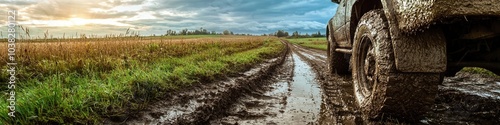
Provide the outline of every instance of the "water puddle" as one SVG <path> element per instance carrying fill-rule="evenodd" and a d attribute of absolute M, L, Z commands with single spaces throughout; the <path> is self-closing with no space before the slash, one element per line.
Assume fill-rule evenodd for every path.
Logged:
<path fill-rule="evenodd" d="M 320 60 L 318 58 L 314 56 L 307 53 L 300 53 L 309 59 L 314 60 Z"/>
<path fill-rule="evenodd" d="M 311 57 L 313 57 L 309 59 L 313 59 L 326 60 L 327 58 L 327 56 L 323 54 L 321 54 L 315 51 L 310 50 L 300 47 L 296 46 L 298 45 L 292 45 L 297 49 L 298 49 L 303 52 L 305 53 L 300 53 L 303 55 L 309 57 L 307 58 Z"/>
<path fill-rule="evenodd" d="M 246 124 L 250 125 L 257 124 L 298 124 L 302 125 L 313 124 L 317 124 L 318 120 L 322 101 L 321 96 L 321 90 L 315 78 L 316 76 L 311 67 L 296 54 L 292 54 L 291 56 L 288 56 L 279 73 L 275 74 L 274 79 L 269 85 L 262 87 L 266 91 L 258 90 L 254 90 L 253 94 L 248 94 L 233 105 L 228 112 L 229 116 L 214 120 L 211 121 L 210 124 Z"/>
<path fill-rule="evenodd" d="M 290 95 L 287 100 L 287 107 L 284 114 L 290 114 L 285 116 L 282 120 L 284 124 L 309 124 L 313 123 L 318 119 L 318 115 L 320 111 L 321 99 L 321 95 L 319 86 L 315 79 L 316 74 L 312 70 L 310 66 L 305 62 L 300 59 L 300 57 L 293 53 L 293 58 L 295 63 L 294 74 L 293 80 L 290 87 L 291 91 Z"/>
<path fill-rule="evenodd" d="M 491 79 L 470 77 L 466 79 L 452 77 L 454 78 L 447 78 L 445 81 L 449 82 L 447 83 L 443 86 L 442 87 L 446 89 L 452 89 L 457 90 L 470 95 L 475 95 L 480 97 L 493 99 L 500 100 L 500 82 Z"/>

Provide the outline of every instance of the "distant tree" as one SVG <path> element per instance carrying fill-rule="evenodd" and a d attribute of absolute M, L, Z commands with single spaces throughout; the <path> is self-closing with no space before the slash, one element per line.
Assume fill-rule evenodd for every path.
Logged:
<path fill-rule="evenodd" d="M 187 33 L 189 33 L 188 29 L 183 29 L 182 31 L 181 29 L 180 35 L 190 35 Z"/>
<path fill-rule="evenodd" d="M 223 35 L 231 35 L 231 31 L 227 30 L 224 30 L 223 33 Z"/>
<path fill-rule="evenodd" d="M 292 37 L 297 38 L 299 37 L 299 35 L 298 31 L 294 31 L 296 32 L 293 32 Z"/>
<path fill-rule="evenodd" d="M 165 35 L 167 36 L 174 35 L 172 34 L 173 32 L 171 31 L 174 31 L 170 29 L 168 30 L 167 31 Z"/>
<path fill-rule="evenodd" d="M 278 30 L 276 33 L 277 38 L 278 37 L 280 37 L 284 36 L 284 32 L 282 30 Z"/>
<path fill-rule="evenodd" d="M 208 33 L 206 29 L 202 29 L 204 28 L 202 26 L 200 29 L 200 34 L 197 35 L 207 35 Z"/>
<path fill-rule="evenodd" d="M 319 30 L 317 33 L 315 33 L 311 34 L 311 37 L 324 37 L 324 34 L 323 36 Z"/>
<path fill-rule="evenodd" d="M 280 37 L 284 37 L 288 36 L 288 33 L 283 30 L 278 30 L 275 35 L 275 36 Z"/>

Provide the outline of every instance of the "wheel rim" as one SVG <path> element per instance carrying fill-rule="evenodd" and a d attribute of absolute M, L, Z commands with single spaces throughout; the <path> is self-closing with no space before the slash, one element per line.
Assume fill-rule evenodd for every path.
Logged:
<path fill-rule="evenodd" d="M 361 43 L 359 48 L 360 52 L 360 56 L 358 65 L 355 67 L 357 68 L 356 73 L 358 77 L 358 82 L 356 83 L 358 88 L 357 92 L 359 97 L 359 101 L 363 104 L 366 100 L 372 93 L 373 87 L 375 84 L 375 67 L 376 69 L 375 62 L 375 51 L 373 47 L 372 41 L 365 35 L 364 34 L 359 42 Z"/>

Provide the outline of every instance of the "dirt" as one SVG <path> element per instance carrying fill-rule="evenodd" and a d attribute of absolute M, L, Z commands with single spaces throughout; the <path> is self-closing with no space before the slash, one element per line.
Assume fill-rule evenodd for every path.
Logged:
<path fill-rule="evenodd" d="M 427 114 L 427 119 L 421 120 L 425 123 L 436 124 L 483 124 L 481 125 L 490 124 L 497 124 L 500 120 L 500 79 L 481 75 L 464 72 L 460 72 L 454 77 L 445 78 L 443 85 L 439 87 L 439 93 L 436 99 L 436 102 L 433 108 L 433 111 Z"/>
<path fill-rule="evenodd" d="M 229 77 L 222 81 L 195 86 L 172 94 L 171 98 L 160 101 L 154 104 L 146 111 L 141 112 L 136 118 L 130 118 L 123 121 L 104 122 L 111 124 L 210 124 L 214 125 L 245 124 L 265 124 L 269 125 L 282 124 L 312 125 L 319 124 L 323 125 L 338 124 L 494 124 L 500 122 L 500 79 L 496 78 L 463 72 L 459 72 L 456 77 L 446 77 L 439 89 L 432 111 L 425 114 L 425 118 L 415 123 L 403 123 L 397 120 L 377 121 L 365 119 L 357 107 L 354 97 L 351 76 L 340 76 L 327 74 L 326 51 L 304 48 L 296 45 L 288 44 L 289 50 L 280 57 L 256 66 L 250 70 L 235 76 Z"/>
<path fill-rule="evenodd" d="M 284 63 L 284 57 L 288 52 L 288 48 L 282 52 L 280 56 L 276 58 L 268 60 L 260 64 L 254 66 L 248 71 L 221 78 L 222 80 L 210 83 L 202 83 L 180 90 L 172 92 L 164 99 L 152 104 L 150 107 L 136 115 L 128 118 L 114 119 L 107 119 L 102 123 L 107 124 L 175 124 L 207 124 L 209 120 L 226 115 L 226 108 L 230 105 L 245 93 L 249 93 L 253 90 L 259 88 L 266 82 L 262 79 L 268 79 L 280 64 Z"/>
<path fill-rule="evenodd" d="M 256 90 L 249 94 L 245 94 L 241 99 L 231 106 L 232 108 L 228 110 L 229 115 L 218 119 L 212 120 L 210 124 L 299 124 L 303 125 L 310 124 L 317 124 L 319 117 L 321 107 L 321 92 L 320 87 L 315 78 L 315 74 L 311 67 L 294 51 L 294 52 L 285 57 L 286 58 L 284 64 L 280 68 L 275 76 L 270 80 L 268 85 Z"/>
<path fill-rule="evenodd" d="M 388 5 L 393 5 L 397 20 L 398 20 L 398 27 L 405 32 L 413 32 L 422 30 L 439 21 L 443 18 L 448 18 L 452 17 L 463 18 L 461 17 L 468 18 L 465 16 L 496 16 L 500 15 L 500 11 L 498 8 L 500 7 L 500 3 L 487 0 L 470 0 L 466 1 L 446 0 L 397 0 L 392 2 Z"/>

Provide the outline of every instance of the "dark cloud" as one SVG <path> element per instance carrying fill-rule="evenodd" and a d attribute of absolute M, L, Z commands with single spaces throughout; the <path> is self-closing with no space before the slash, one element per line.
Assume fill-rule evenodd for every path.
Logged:
<path fill-rule="evenodd" d="M 65 20 L 76 17 L 87 19 L 110 19 L 123 24 L 128 24 L 120 27 L 110 25 L 100 26 L 104 24 L 91 24 L 72 29 L 69 27 L 62 28 L 39 25 L 30 25 L 30 27 L 43 28 L 51 28 L 48 30 L 55 30 L 63 32 L 85 31 L 97 33 L 101 32 L 105 34 L 111 31 L 125 29 L 130 27 L 141 32 L 145 35 L 152 34 L 161 34 L 170 29 L 174 30 L 189 29 L 198 29 L 202 27 L 209 30 L 222 31 L 226 29 L 241 33 L 250 33 L 255 34 L 270 33 L 280 29 L 292 31 L 297 31 L 305 33 L 310 33 L 319 31 L 323 32 L 327 22 L 333 15 L 336 9 L 337 5 L 328 0 L 127 0 L 123 1 L 115 0 L 98 0 L 78 1 L 56 0 L 44 0 L 42 1 L 29 0 L 21 2 L 2 4 L 0 6 L 16 7 L 20 12 L 20 20 L 27 22 L 23 24 L 36 24 L 28 22 L 39 20 Z M 0 15 L 0 21 L 5 22 L 5 15 Z M 1 13 L 6 10 L 0 10 Z M 101 30 L 98 28 L 107 28 Z"/>

